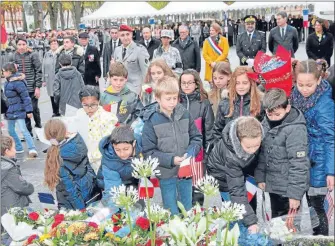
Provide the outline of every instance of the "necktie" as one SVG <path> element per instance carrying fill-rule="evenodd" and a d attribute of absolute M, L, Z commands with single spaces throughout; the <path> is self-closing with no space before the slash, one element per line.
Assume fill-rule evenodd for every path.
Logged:
<path fill-rule="evenodd" d="M 251 34 L 249 32 L 249 40 L 251 43 Z"/>
<path fill-rule="evenodd" d="M 282 38 L 284 38 L 284 28 L 282 28 Z"/>
<path fill-rule="evenodd" d="M 126 48 L 123 48 L 122 58 L 123 60 L 126 54 Z"/>
<path fill-rule="evenodd" d="M 113 52 L 115 49 L 116 45 L 116 41 L 114 41 L 113 44 Z"/>

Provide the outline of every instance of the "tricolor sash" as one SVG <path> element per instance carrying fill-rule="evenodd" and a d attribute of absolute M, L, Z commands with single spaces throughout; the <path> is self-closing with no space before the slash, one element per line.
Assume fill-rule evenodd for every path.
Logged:
<path fill-rule="evenodd" d="M 219 56 L 221 55 L 223 51 L 222 50 L 218 45 L 219 44 L 215 43 L 211 37 L 208 37 L 207 39 L 209 43 L 213 49 Z"/>

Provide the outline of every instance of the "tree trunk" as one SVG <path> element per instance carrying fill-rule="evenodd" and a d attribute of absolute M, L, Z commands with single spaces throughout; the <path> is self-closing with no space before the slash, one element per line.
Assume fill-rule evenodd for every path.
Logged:
<path fill-rule="evenodd" d="M 59 2 L 60 17 L 61 25 L 62 30 L 64 30 L 65 25 L 64 14 L 63 7 L 61 2 Z"/>
<path fill-rule="evenodd" d="M 23 30 L 24 32 L 28 32 L 27 22 L 26 17 L 25 9 L 23 8 L 20 10 L 22 11 L 23 21 Z"/>
<path fill-rule="evenodd" d="M 69 25 L 69 20 L 70 14 L 70 10 L 67 10 L 67 22 L 66 26 L 68 29 Z"/>
<path fill-rule="evenodd" d="M 34 11 L 33 15 L 34 17 L 34 25 L 33 29 L 34 29 L 38 28 L 39 24 L 39 19 L 38 6 L 38 2 L 33 1 L 32 4 Z"/>
<path fill-rule="evenodd" d="M 79 28 L 78 27 L 81 22 L 81 20 L 80 20 L 83 15 L 84 10 L 84 6 L 83 8 L 84 3 L 80 1 L 77 1 L 73 3 L 73 7 L 72 14 L 74 14 L 74 20 L 75 28 Z"/>
<path fill-rule="evenodd" d="M 50 18 L 50 22 L 51 28 L 52 30 L 56 30 L 57 29 L 58 15 L 58 3 L 56 2 L 50 2 L 46 3 L 48 4 L 48 10 Z"/>
<path fill-rule="evenodd" d="M 16 27 L 14 22 L 13 7 L 10 7 L 9 12 L 10 12 L 11 20 L 11 21 L 13 32 L 16 32 Z"/>

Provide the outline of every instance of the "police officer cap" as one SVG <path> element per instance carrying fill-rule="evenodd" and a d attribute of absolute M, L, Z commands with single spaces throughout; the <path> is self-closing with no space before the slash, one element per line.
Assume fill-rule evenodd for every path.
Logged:
<path fill-rule="evenodd" d="M 84 32 L 83 32 L 81 33 L 80 33 L 78 37 L 81 38 L 85 39 L 89 38 L 89 37 L 88 33 Z"/>
<path fill-rule="evenodd" d="M 120 24 L 119 31 L 124 31 L 133 32 L 133 30 L 130 26 L 123 24 L 121 26 Z"/>
<path fill-rule="evenodd" d="M 248 15 L 243 19 L 245 23 L 252 22 L 256 22 L 257 21 L 257 17 L 254 15 Z"/>

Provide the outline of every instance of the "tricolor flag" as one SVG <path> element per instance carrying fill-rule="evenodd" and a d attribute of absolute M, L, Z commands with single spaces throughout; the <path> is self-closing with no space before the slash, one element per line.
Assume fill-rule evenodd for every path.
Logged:
<path fill-rule="evenodd" d="M 247 194 L 248 202 L 250 202 L 255 195 L 257 191 L 257 187 L 256 182 L 254 177 L 250 176 L 248 178 L 247 176 L 246 183 Z"/>
<path fill-rule="evenodd" d="M 325 198 L 324 205 L 324 209 L 326 213 L 328 220 L 328 221 L 332 221 L 331 220 L 333 214 L 334 206 L 334 202 L 332 197 L 331 192 L 328 192 Z"/>

